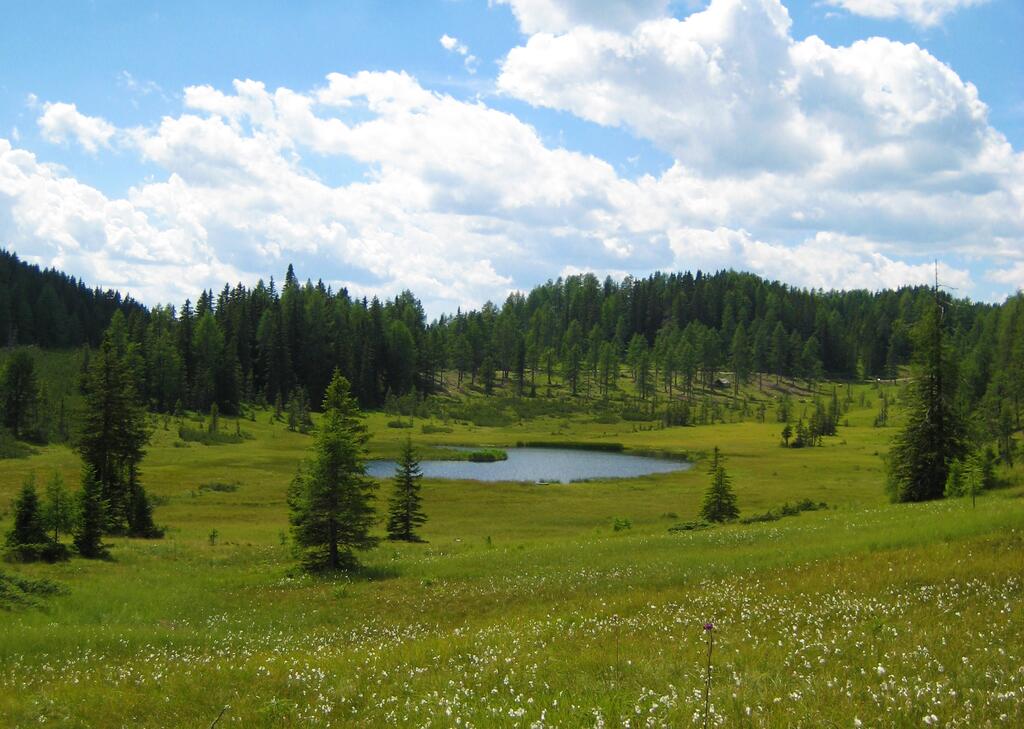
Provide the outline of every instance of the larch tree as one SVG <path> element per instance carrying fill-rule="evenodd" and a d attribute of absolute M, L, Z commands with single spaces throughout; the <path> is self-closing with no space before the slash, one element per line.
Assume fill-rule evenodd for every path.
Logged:
<path fill-rule="evenodd" d="M 387 529 L 389 539 L 401 541 L 422 541 L 416 533 L 416 529 L 426 522 L 426 517 L 421 508 L 420 483 L 422 476 L 419 461 L 411 439 L 407 437 L 396 466 L 394 481 L 394 488 L 390 502 Z"/>
<path fill-rule="evenodd" d="M 734 394 L 738 394 L 739 388 L 746 385 L 750 375 L 751 365 L 751 358 L 750 347 L 745 327 L 741 322 L 735 330 L 731 345 L 731 361 L 734 379 Z"/>
<path fill-rule="evenodd" d="M 42 511 L 43 522 L 48 531 L 52 531 L 52 537 L 54 541 L 59 541 L 61 534 L 69 532 L 74 525 L 75 513 L 74 501 L 66 487 L 63 478 L 60 473 L 55 471 L 47 483 L 45 491 L 46 497 Z"/>
<path fill-rule="evenodd" d="M 315 437 L 312 459 L 301 468 L 289 487 L 288 498 L 291 530 L 297 556 L 306 571 L 351 571 L 359 566 L 354 552 L 371 548 L 378 541 L 369 533 L 376 516 L 372 505 L 376 483 L 366 475 L 366 443 L 369 437 L 360 409 L 350 394 L 348 381 L 336 370 L 326 391 L 323 404 L 324 413 Z"/>

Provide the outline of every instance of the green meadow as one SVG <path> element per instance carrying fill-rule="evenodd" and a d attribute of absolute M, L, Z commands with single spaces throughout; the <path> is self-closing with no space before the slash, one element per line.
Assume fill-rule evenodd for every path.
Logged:
<path fill-rule="evenodd" d="M 578 408 L 486 428 L 463 420 L 410 418 L 414 427 L 390 427 L 394 414 L 369 413 L 371 457 L 392 458 L 409 435 L 425 455 L 431 446 L 511 447 L 527 442 L 622 444 L 626 451 L 686 456 L 697 464 L 691 471 L 630 479 L 542 485 L 425 480 L 423 544 L 382 543 L 364 556 L 362 574 L 324 579 L 299 573 L 289 549 L 285 489 L 313 441 L 260 410 L 221 420 L 221 432 L 244 434 L 239 443 L 208 446 L 179 439 L 177 418 L 155 417 L 142 477 L 167 535 L 161 540 L 110 539 L 112 560 L 1 566 L 9 577 L 53 580 L 61 591 L 0 612 L 0 725 L 91 727 L 243 726 L 624 727 L 732 726 L 746 727 L 1019 726 L 1024 724 L 1024 488 L 1021 467 L 999 473 L 1004 485 L 979 497 L 909 505 L 886 502 L 883 457 L 896 426 L 874 427 L 880 385 L 840 386 L 847 408 L 836 435 L 814 448 L 782 449 L 772 389 L 747 388 L 746 396 L 769 405 L 763 423 L 725 407 L 724 422 L 687 428 L 602 417 Z M 829 507 L 768 522 L 671 531 L 670 527 L 695 520 L 708 482 L 706 458 L 715 445 L 722 449 L 744 517 L 808 498 Z M 30 473 L 42 484 L 56 470 L 76 488 L 81 460 L 65 445 L 48 445 L 26 457 L 0 461 L 0 527 L 9 529 L 13 496 Z M 709 645 L 704 623 L 714 623 L 709 713 L 704 696 Z M 390 484 L 382 482 L 377 507 L 383 515 Z M 796 392 L 797 417 L 810 396 Z"/>

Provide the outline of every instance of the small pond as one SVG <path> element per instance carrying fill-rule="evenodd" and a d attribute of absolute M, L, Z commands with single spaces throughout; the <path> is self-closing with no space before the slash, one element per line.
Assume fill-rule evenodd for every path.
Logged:
<path fill-rule="evenodd" d="M 427 479 L 457 479 L 496 482 L 516 481 L 523 482 L 567 482 L 591 479 L 626 478 L 689 470 L 693 464 L 684 461 L 614 452 L 589 451 L 580 449 L 523 447 L 506 449 L 508 458 L 504 461 L 482 463 L 465 461 L 421 461 L 421 469 Z M 394 475 L 396 464 L 391 460 L 375 460 L 368 463 L 368 474 L 378 479 L 389 479 Z"/>

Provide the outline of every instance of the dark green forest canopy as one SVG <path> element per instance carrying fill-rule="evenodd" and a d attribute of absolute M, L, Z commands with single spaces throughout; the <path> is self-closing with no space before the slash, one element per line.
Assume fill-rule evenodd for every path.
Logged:
<path fill-rule="evenodd" d="M 243 401 L 287 402 L 297 390 L 317 405 L 336 366 L 352 384 L 353 393 L 364 407 L 381 406 L 389 394 L 428 393 L 441 386 L 446 371 L 484 386 L 496 377 L 520 383 L 551 366 L 571 369 L 573 377 L 595 375 L 604 358 L 621 360 L 662 388 L 666 369 L 684 369 L 708 384 L 721 372 L 765 373 L 782 377 L 889 378 L 912 359 L 911 330 L 934 300 L 932 289 L 922 286 L 872 292 L 806 290 L 740 272 L 655 273 L 644 278 L 601 279 L 589 274 L 551 280 L 525 293 L 512 293 L 504 302 L 428 320 L 421 302 L 408 290 L 391 299 L 352 299 L 344 288 L 336 292 L 322 282 L 301 283 L 290 265 L 280 289 L 274 280 L 202 292 L 194 303 L 146 308 L 113 292 L 102 293 L 56 271 L 41 271 L 6 253 L 0 254 L 0 327 L 19 342 L 55 346 L 95 343 L 116 310 L 123 311 L 127 338 L 133 345 L 140 391 L 155 409 L 169 411 L 179 405 L 204 410 L 216 401 L 222 412 L 233 413 Z M 1019 294 L 998 306 L 942 295 L 945 325 L 958 358 L 963 402 L 971 405 L 985 399 L 1009 399 L 1017 413 L 1024 393 L 1024 298 Z"/>
<path fill-rule="evenodd" d="M 127 315 L 134 313 L 144 316 L 145 310 L 141 304 L 112 290 L 89 289 L 84 282 L 54 269 L 43 269 L 20 260 L 14 253 L 0 249 L 0 346 L 33 344 L 48 348 L 62 348 L 88 344 L 94 346 L 98 344 L 115 311 L 121 310 Z"/>

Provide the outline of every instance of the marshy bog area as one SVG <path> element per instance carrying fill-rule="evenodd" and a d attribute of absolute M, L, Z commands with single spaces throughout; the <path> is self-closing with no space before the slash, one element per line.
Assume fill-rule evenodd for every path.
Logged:
<path fill-rule="evenodd" d="M 267 408 L 222 421 L 221 430 L 246 434 L 230 444 L 183 442 L 176 420 L 156 417 L 142 472 L 166 536 L 156 541 L 110 538 L 110 560 L 4 566 L 9 576 L 59 585 L 59 594 L 25 594 L 31 606 L 4 611 L 0 634 L 0 714 L 8 726 L 207 726 L 220 715 L 218 726 L 702 726 L 708 658 L 705 622 L 714 622 L 715 650 L 708 710 L 712 726 L 916 726 L 933 715 L 948 726 L 1012 726 L 1021 722 L 1024 684 L 1024 491 L 1017 480 L 978 499 L 893 505 L 879 486 L 891 428 L 876 427 L 879 384 L 853 385 L 840 434 L 815 448 L 781 449 L 777 420 L 718 423 L 701 427 L 666 428 L 575 413 L 532 418 L 497 427 L 410 417 L 411 427 L 389 427 L 390 415 L 369 413 L 369 456 L 392 461 L 410 436 L 424 456 L 422 543 L 383 542 L 363 556 L 359 573 L 330 577 L 303 574 L 290 555 L 285 490 L 313 437 L 290 429 Z M 709 453 L 721 444 L 743 515 L 781 513 L 783 505 L 805 501 L 826 507 L 767 520 L 697 529 L 675 528 L 696 518 L 706 486 Z M 48 445 L 23 458 L 1 461 L 0 494 L 10 499 L 28 473 L 78 476 L 79 458 L 65 445 Z M 521 452 L 544 464 L 546 484 L 435 477 L 431 465 L 486 469 L 515 463 Z M 558 483 L 560 458 L 606 466 L 634 460 L 659 471 Z M 508 461 L 428 461 L 430 450 L 455 450 L 474 443 L 507 452 Z M 387 498 L 391 469 L 381 465 L 378 500 Z M 598 451 L 550 447 L 588 442 Z M 200 415 L 186 415 L 185 424 L 207 425 Z"/>

